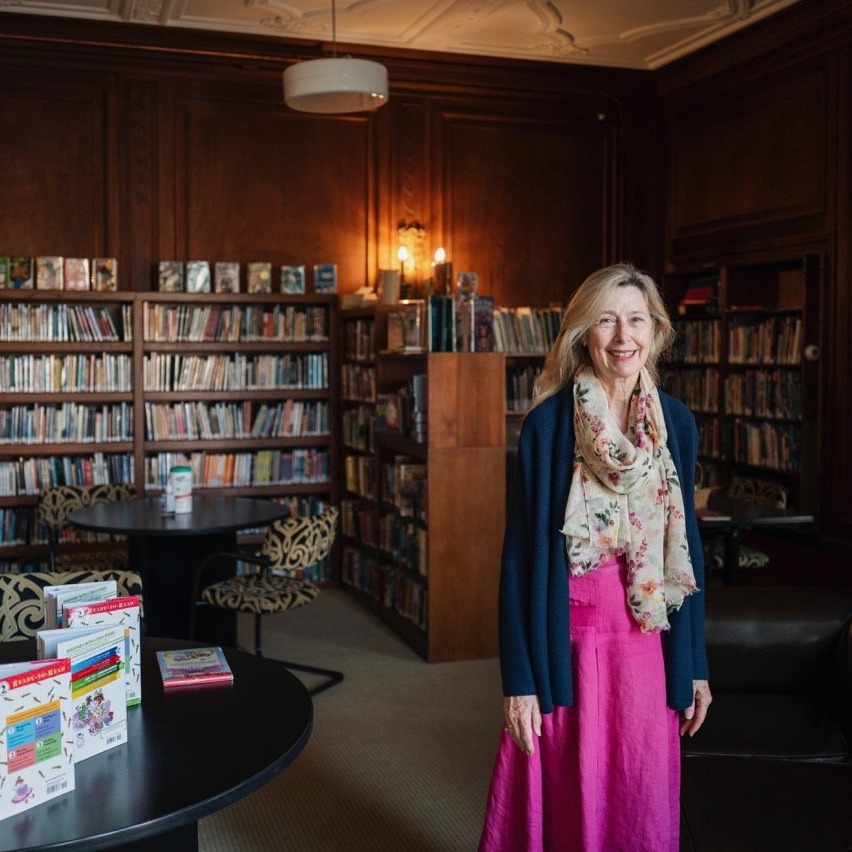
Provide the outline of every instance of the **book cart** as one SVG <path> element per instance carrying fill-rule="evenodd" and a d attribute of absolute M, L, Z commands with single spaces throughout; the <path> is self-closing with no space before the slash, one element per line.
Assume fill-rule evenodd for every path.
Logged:
<path fill-rule="evenodd" d="M 372 463 L 361 480 L 351 482 L 357 495 L 342 502 L 344 537 L 341 573 L 343 586 L 367 605 L 429 662 L 494 656 L 497 652 L 496 613 L 500 555 L 505 501 L 504 355 L 497 353 L 380 353 L 376 357 L 376 391 L 380 409 L 385 396 L 410 396 L 411 409 L 421 412 L 414 430 L 376 427 Z"/>
<path fill-rule="evenodd" d="M 670 364 L 663 364 L 665 388 L 688 405 L 696 417 L 700 435 L 699 457 L 705 474 L 704 485 L 726 485 L 735 474 L 779 483 L 787 489 L 792 505 L 815 514 L 818 508 L 815 476 L 820 429 L 818 399 L 820 352 L 818 313 L 823 263 L 817 254 L 716 266 L 667 276 L 664 288 L 677 334 Z"/>
<path fill-rule="evenodd" d="M 5 383 L 16 392 L 3 395 L 0 417 L 38 422 L 52 419 L 33 415 L 42 408 L 63 406 L 62 415 L 82 424 L 76 437 L 41 443 L 35 431 L 4 434 L 0 454 L 4 475 L 0 487 L 0 510 L 3 518 L 1 559 L 5 571 L 37 565 L 47 557 L 47 545 L 37 539 L 33 514 L 40 487 L 61 483 L 134 482 L 140 495 L 159 496 L 171 464 L 191 463 L 195 492 L 266 497 L 289 503 L 294 511 L 306 511 L 336 500 L 336 453 L 333 426 L 337 420 L 337 372 L 332 345 L 337 319 L 335 294 L 161 293 L 0 291 L 0 335 L 3 369 L 21 371 L 25 352 L 34 361 L 26 368 L 50 375 L 53 385 Z M 108 318 L 117 326 L 116 339 L 61 338 L 53 325 L 24 340 L 15 325 L 27 311 L 39 316 L 73 309 L 106 327 Z M 80 385 L 81 377 L 107 375 L 110 384 Z M 58 366 L 48 359 L 59 356 L 69 359 Z"/>

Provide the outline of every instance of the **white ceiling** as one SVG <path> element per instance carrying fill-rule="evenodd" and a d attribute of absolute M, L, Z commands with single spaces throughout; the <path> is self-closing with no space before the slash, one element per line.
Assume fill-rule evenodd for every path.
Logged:
<path fill-rule="evenodd" d="M 336 23 L 338 43 L 361 45 L 640 69 L 655 69 L 802 0 L 337 0 Z M 45 15 L 124 23 L 200 29 L 332 42 L 331 0 L 105 0 L 0 0 L 0 13 Z"/>

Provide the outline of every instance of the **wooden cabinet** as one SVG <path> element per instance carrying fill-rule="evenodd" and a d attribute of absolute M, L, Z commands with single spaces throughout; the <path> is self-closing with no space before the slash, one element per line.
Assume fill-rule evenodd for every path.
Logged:
<path fill-rule="evenodd" d="M 344 500 L 343 512 L 348 538 L 343 552 L 342 575 L 343 585 L 364 601 L 429 661 L 487 657 L 497 654 L 497 593 L 505 498 L 505 357 L 496 353 L 456 353 L 404 354 L 380 353 L 376 360 L 376 386 L 379 408 L 403 387 L 402 397 L 413 396 L 413 408 L 427 412 L 415 422 L 426 440 L 416 441 L 414 435 L 377 427 L 374 435 L 373 478 L 356 498 Z"/>
<path fill-rule="evenodd" d="M 0 514 L 3 520 L 3 558 L 10 568 L 37 563 L 46 552 L 32 517 L 39 489 L 50 484 L 136 483 L 138 493 L 159 494 L 172 464 L 190 463 L 196 492 L 249 493 L 290 503 L 294 513 L 315 510 L 336 499 L 337 459 L 332 425 L 337 422 L 337 374 L 333 346 L 337 317 L 335 295 L 120 293 L 92 293 L 0 291 L 0 363 L 6 392 L 0 404 Z"/>
<path fill-rule="evenodd" d="M 823 263 L 818 255 L 742 263 L 670 275 L 664 283 L 677 334 L 672 361 L 665 377 L 666 387 L 692 409 L 699 427 L 701 460 L 707 484 L 726 485 L 735 473 L 777 482 L 786 487 L 791 504 L 815 514 L 818 509 L 817 479 L 820 424 L 819 396 L 821 344 L 819 336 L 818 309 Z"/>

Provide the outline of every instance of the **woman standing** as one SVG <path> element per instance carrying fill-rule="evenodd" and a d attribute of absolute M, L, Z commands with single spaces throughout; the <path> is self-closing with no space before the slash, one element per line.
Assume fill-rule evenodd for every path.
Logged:
<path fill-rule="evenodd" d="M 683 404 L 657 389 L 656 362 L 674 334 L 654 281 L 628 264 L 616 264 L 593 273 L 574 294 L 534 391 L 534 407 L 524 421 L 503 549 L 499 615 L 505 726 L 494 769 L 480 850 L 582 850 L 586 852 L 677 852 L 679 839 L 680 735 L 696 733 L 711 702 L 704 639 L 703 560 L 693 502 L 693 474 L 698 450 L 695 420 Z"/>

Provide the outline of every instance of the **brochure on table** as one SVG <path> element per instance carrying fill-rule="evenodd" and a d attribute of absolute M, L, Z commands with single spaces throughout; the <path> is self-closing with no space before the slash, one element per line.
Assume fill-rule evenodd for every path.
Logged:
<path fill-rule="evenodd" d="M 121 625 L 104 628 L 69 628 L 39 631 L 37 635 L 38 659 L 69 657 L 71 663 L 72 729 L 74 736 L 73 759 L 77 762 L 127 742 L 127 713 L 124 665 L 125 630 Z"/>
<path fill-rule="evenodd" d="M 15 815 L 74 789 L 75 783 L 73 752 L 71 680 L 71 665 L 68 659 L 14 663 L 0 666 L 0 767 L 0 819 Z"/>

